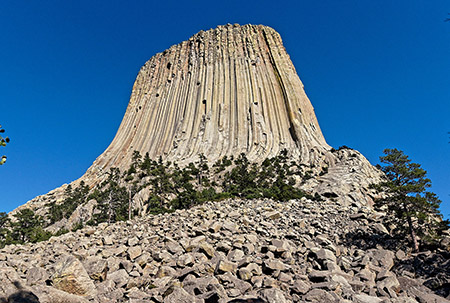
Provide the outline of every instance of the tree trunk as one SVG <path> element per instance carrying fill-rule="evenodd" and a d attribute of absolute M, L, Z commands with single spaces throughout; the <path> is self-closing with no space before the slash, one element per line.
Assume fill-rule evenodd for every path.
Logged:
<path fill-rule="evenodd" d="M 109 195 L 108 210 L 108 224 L 111 224 L 112 212 L 112 196 L 110 191 Z"/>
<path fill-rule="evenodd" d="M 419 251 L 419 246 L 416 235 L 414 229 L 411 216 L 408 213 L 405 203 L 403 203 L 403 205 L 404 211 L 407 216 L 407 220 L 409 228 L 409 232 L 411 237 L 412 243 L 412 247 L 415 253 Z"/>
<path fill-rule="evenodd" d="M 132 206 L 131 191 L 130 189 L 129 191 L 129 211 L 128 209 L 129 220 L 131 220 Z"/>
<path fill-rule="evenodd" d="M 415 252 L 417 252 L 419 251 L 419 247 L 416 235 L 413 227 L 412 220 L 410 216 L 407 217 L 408 221 L 408 222 L 410 234 L 412 241 L 413 248 Z"/>

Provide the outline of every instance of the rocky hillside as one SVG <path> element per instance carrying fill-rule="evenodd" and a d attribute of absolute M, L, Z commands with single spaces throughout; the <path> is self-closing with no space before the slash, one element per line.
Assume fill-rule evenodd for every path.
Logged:
<path fill-rule="evenodd" d="M 407 255 L 401 250 L 391 250 L 386 239 L 388 231 L 382 223 L 385 215 L 358 203 L 345 206 L 330 200 L 317 202 L 303 198 L 282 203 L 269 200 L 231 200 L 207 204 L 169 214 L 154 215 L 109 225 L 105 223 L 95 228 L 90 227 L 32 245 L 10 245 L 0 251 L 0 293 L 7 302 L 193 302 L 342 302 L 379 303 L 449 302 L 449 278 L 450 268 L 448 252 Z M 29 301 L 18 301 L 24 296 Z"/>
<path fill-rule="evenodd" d="M 68 206 L 67 200 L 73 190 L 84 185 L 89 187 L 89 194 L 101 189 L 101 184 L 107 182 L 112 168 L 124 173 L 130 169 L 136 152 L 151 159 L 176 164 L 178 169 L 200 161 L 202 156 L 210 168 L 218 161 L 244 154 L 250 162 L 260 164 L 269 158 L 278 156 L 282 151 L 287 151 L 287 155 L 302 171 L 301 180 L 294 180 L 307 194 L 328 197 L 339 197 L 347 203 L 362 201 L 368 205 L 373 204 L 373 197 L 368 189 L 369 184 L 378 182 L 382 176 L 361 154 L 355 151 L 335 151 L 325 142 L 311 104 L 279 35 L 273 28 L 260 25 L 233 25 L 229 24 L 205 31 L 201 31 L 185 41 L 153 56 L 140 70 L 135 82 L 124 118 L 114 139 L 105 152 L 101 154 L 85 174 L 75 181 L 29 201 L 9 214 L 11 219 L 15 220 L 14 215 L 28 208 L 44 219 L 43 228 L 54 233 L 62 229 L 71 229 L 90 220 L 94 213 L 103 211 L 98 205 L 111 200 L 111 196 L 96 197 L 93 201 L 79 201 Z M 121 194 L 119 204 L 129 204 L 142 215 L 142 209 L 155 190 L 137 176 L 129 175 L 116 182 L 128 193 Z M 214 174 L 209 179 L 219 182 Z"/>
<path fill-rule="evenodd" d="M 255 303 L 312 302 L 409 303 L 450 302 L 450 233 L 423 253 L 411 254 L 404 246 L 405 239 L 393 238 L 395 227 L 387 214 L 373 208 L 378 193 L 369 185 L 378 183 L 387 177 L 357 151 L 344 147 L 336 150 L 327 145 L 319 127 L 314 111 L 277 32 L 266 26 L 226 25 L 196 34 L 188 40 L 152 57 L 141 69 L 134 84 L 128 108 L 113 142 L 80 179 L 27 202 L 8 215 L 0 214 L 0 247 L 6 246 L 0 250 L 0 302 L 156 302 L 160 303 L 193 302 L 240 302 Z"/>
<path fill-rule="evenodd" d="M 287 151 L 275 157 L 265 159 L 262 164 L 252 163 L 242 154 L 236 158 L 224 158 L 213 164 L 204 161 L 192 163 L 182 169 L 175 163 L 151 160 L 147 157 L 138 157 L 124 173 L 117 169 L 110 170 L 108 179 L 92 189 L 82 185 L 74 188 L 67 185 L 62 193 L 55 191 L 34 200 L 19 208 L 20 211 L 12 216 L 13 220 L 29 206 L 42 221 L 40 227 L 54 234 L 82 227 L 87 224 L 94 225 L 104 222 L 114 222 L 118 220 L 130 219 L 136 215 L 143 216 L 150 213 L 166 212 L 188 207 L 207 201 L 215 201 L 233 197 L 253 199 L 258 198 L 268 198 L 278 201 L 284 201 L 304 196 L 321 200 L 329 198 L 337 203 L 347 206 L 355 202 L 371 207 L 378 193 L 369 186 L 378 183 L 382 180 L 383 174 L 369 163 L 359 152 L 348 148 L 330 151 L 328 156 L 336 161 L 329 165 L 325 156 L 317 161 L 318 165 L 312 167 L 304 164 L 299 160 L 287 155 Z M 21 239 L 17 237 L 6 243 L 21 243 Z M 22 219 L 25 227 L 30 220 L 29 216 Z M 33 235 L 23 235 L 32 241 Z"/>

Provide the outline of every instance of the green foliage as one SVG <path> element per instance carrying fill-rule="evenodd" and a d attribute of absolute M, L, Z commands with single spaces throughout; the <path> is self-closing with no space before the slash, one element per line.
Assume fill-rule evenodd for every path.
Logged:
<path fill-rule="evenodd" d="M 78 222 L 77 224 L 72 227 L 71 231 L 74 232 L 78 230 L 83 228 L 84 226 L 82 222 Z"/>
<path fill-rule="evenodd" d="M 278 156 L 272 158 L 268 158 L 263 161 L 261 165 L 250 163 L 244 154 L 241 154 L 234 162 L 235 165 L 230 172 L 225 173 L 224 179 L 222 185 L 223 191 L 233 197 L 240 197 L 248 199 L 263 198 L 268 198 L 280 201 L 286 201 L 292 199 L 297 199 L 307 195 L 295 186 L 295 182 L 294 175 L 300 176 L 299 170 L 295 169 L 296 163 L 288 160 L 287 151 L 283 149 Z"/>
<path fill-rule="evenodd" d="M 200 153 L 198 161 L 181 168 L 176 163 L 164 162 L 161 157 L 156 161 L 149 158 L 148 152 L 144 157 L 135 151 L 129 168 L 123 172 L 116 168 L 111 168 L 103 182 L 90 191 L 88 187 L 82 181 L 79 187 L 74 188 L 70 185 L 66 187 L 64 200 L 60 204 L 53 203 L 49 205 L 47 224 L 52 224 L 70 216 L 78 206 L 92 199 L 96 200 L 97 204 L 92 217 L 88 222 L 81 222 L 72 228 L 72 232 L 86 225 L 94 226 L 104 222 L 113 222 L 126 220 L 139 212 L 132 209 L 131 198 L 143 188 L 149 188 L 151 194 L 145 202 L 147 213 L 156 214 L 171 212 L 177 209 L 185 209 L 209 201 L 216 201 L 234 197 L 249 199 L 266 198 L 282 201 L 300 198 L 306 196 L 311 199 L 316 199 L 306 194 L 296 187 L 295 177 L 301 177 L 301 170 L 299 165 L 289 159 L 287 151 L 283 150 L 278 156 L 266 159 L 262 164 L 251 163 L 243 153 L 236 158 L 226 156 L 216 162 L 210 170 L 205 156 Z M 43 229 L 44 220 L 29 210 L 24 210 L 16 214 L 17 222 L 11 224 L 5 215 L 0 214 L 0 245 L 15 243 L 34 242 L 47 239 L 52 235 Z M 60 235 L 69 231 L 62 229 L 55 234 Z"/>
<path fill-rule="evenodd" d="M 93 221 L 97 224 L 104 222 L 113 222 L 126 220 L 128 217 L 128 192 L 126 187 L 120 185 L 121 179 L 120 169 L 116 168 L 111 168 L 107 178 L 93 193 L 90 197 L 95 197 L 98 203 L 97 208 L 100 211 L 94 215 Z"/>
<path fill-rule="evenodd" d="M 50 232 L 43 229 L 42 225 L 38 225 L 34 230 L 34 231 L 31 235 L 29 241 L 33 243 L 44 241 L 45 241 L 52 237 L 54 235 Z"/>
<path fill-rule="evenodd" d="M 146 171 L 150 171 L 154 164 L 154 161 L 149 158 L 149 156 L 148 151 L 145 155 L 143 160 L 139 164 L 140 169 L 145 172 Z"/>
<path fill-rule="evenodd" d="M 21 244 L 29 242 L 34 243 L 47 240 L 54 235 L 50 232 L 45 230 L 43 226 L 44 225 L 44 221 L 42 217 L 35 214 L 33 210 L 29 209 L 22 209 L 14 215 L 15 219 L 13 223 L 5 213 L 0 213 L 0 248 L 10 244 Z"/>
<path fill-rule="evenodd" d="M 170 212 L 170 209 L 167 209 L 161 201 L 161 198 L 154 194 L 151 194 L 147 202 L 148 208 L 148 212 L 151 214 L 158 214 Z"/>
<path fill-rule="evenodd" d="M 232 157 L 230 160 L 227 156 L 225 156 L 221 159 L 217 160 L 213 167 L 214 168 L 216 173 L 218 173 L 224 171 L 225 169 L 233 164 L 232 159 L 233 161 Z"/>
<path fill-rule="evenodd" d="M 4 137 L 1 134 L 0 136 L 0 147 L 2 147 L 6 146 L 6 144 L 10 142 L 10 141 L 9 137 L 2 138 Z M 6 161 L 7 158 L 4 154 L 0 159 L 0 165 L 4 164 Z M 5 132 L 4 128 L 3 130 L 1 124 L 0 127 L 0 133 L 4 133 Z"/>
<path fill-rule="evenodd" d="M 182 169 L 175 163 L 164 163 L 161 157 L 156 161 L 150 159 L 148 153 L 142 158 L 138 152 L 134 152 L 132 163 L 124 175 L 128 190 L 133 187 L 133 194 L 145 187 L 149 187 L 152 193 L 146 202 L 148 212 L 154 214 L 166 212 L 170 210 L 188 208 L 209 201 L 215 201 L 233 197 L 237 197 L 249 199 L 262 198 L 269 198 L 280 201 L 300 198 L 306 195 L 301 190 L 295 187 L 295 175 L 300 176 L 299 166 L 293 161 L 289 161 L 287 151 L 283 150 L 278 156 L 267 159 L 260 165 L 250 162 L 244 153 L 235 158 L 226 156 L 216 162 L 212 167 L 216 180 L 211 179 L 212 173 L 208 165 L 206 157 L 201 153 L 196 163 L 190 163 Z M 109 200 L 105 197 L 106 191 L 97 189 L 92 194 L 97 201 Z M 95 221 L 100 222 L 107 221 L 105 215 L 107 209 L 101 209 Z M 147 182 L 138 186 L 139 182 L 142 178 L 146 178 Z M 124 204 L 129 198 L 123 196 Z M 215 181 L 221 179 L 220 183 Z"/>
<path fill-rule="evenodd" d="M 43 229 L 43 220 L 41 216 L 35 215 L 31 209 L 22 209 L 13 216 L 17 219 L 12 225 L 12 232 L 11 236 L 12 240 L 11 243 L 22 243 L 31 242 L 33 243 L 49 239 L 52 235 L 51 233 Z"/>
<path fill-rule="evenodd" d="M 0 212 L 0 248 L 3 248 L 7 243 L 8 245 L 11 241 L 11 237 L 10 224 L 11 224 L 10 220 L 5 212 Z"/>
<path fill-rule="evenodd" d="M 401 234 L 405 234 L 409 233 L 413 249 L 417 251 L 419 247 L 416 235 L 418 235 L 424 240 L 429 240 L 440 238 L 443 229 L 447 229 L 449 222 L 442 220 L 442 216 L 439 211 L 439 206 L 441 202 L 435 194 L 426 190 L 432 185 L 430 179 L 426 178 L 426 171 L 420 167 L 418 163 L 412 163 L 410 159 L 402 151 L 395 149 L 384 149 L 385 156 L 379 158 L 384 165 L 380 167 L 387 177 L 386 181 L 374 186 L 376 188 L 385 191 L 386 197 L 378 201 L 378 205 L 384 206 L 395 215 L 397 228 L 397 232 Z"/>
<path fill-rule="evenodd" d="M 87 200 L 89 201 L 89 200 L 93 199 L 97 201 L 100 200 L 101 196 L 102 196 L 102 192 L 98 189 L 100 188 L 95 188 L 88 196 Z"/>
<path fill-rule="evenodd" d="M 209 168 L 206 157 L 202 154 L 199 155 L 199 160 L 197 174 L 197 182 L 202 186 L 206 186 L 206 187 L 210 185 L 209 174 L 210 173 Z"/>
<path fill-rule="evenodd" d="M 54 236 L 59 236 L 65 234 L 69 232 L 70 231 L 65 228 L 62 228 L 60 229 L 56 232 Z"/>
<path fill-rule="evenodd" d="M 226 172 L 223 183 L 223 188 L 225 192 L 229 192 L 233 196 L 239 197 L 243 196 L 246 197 L 253 194 L 255 188 L 256 190 L 256 185 L 255 180 L 257 176 L 255 166 L 250 164 L 250 163 L 243 152 L 234 161 L 235 165 L 230 172 Z"/>
<path fill-rule="evenodd" d="M 10 244 L 21 244 L 29 242 L 34 243 L 47 240 L 54 235 L 50 232 L 45 230 L 44 227 L 59 221 L 64 218 L 68 218 L 78 206 L 86 201 L 88 195 L 89 189 L 82 181 L 79 187 L 73 189 L 70 184 L 65 191 L 65 198 L 62 203 L 58 204 L 53 202 L 49 206 L 49 212 L 45 221 L 43 217 L 35 214 L 33 210 L 29 209 L 23 209 L 13 215 L 15 218 L 12 222 L 5 213 L 0 213 L 0 247 Z M 57 236 L 68 232 L 66 229 L 61 229 L 54 234 Z M 81 222 L 73 228 L 76 230 L 83 227 L 83 223 Z"/>
<path fill-rule="evenodd" d="M 125 180 L 128 181 L 133 180 L 132 174 L 136 173 L 138 169 L 142 162 L 142 158 L 139 152 L 138 151 L 134 151 L 132 157 L 132 162 L 129 168 L 126 172 Z"/>
<path fill-rule="evenodd" d="M 49 211 L 49 216 L 50 224 L 57 222 L 64 218 L 69 218 L 78 206 L 82 204 L 87 201 L 88 191 L 89 193 L 89 187 L 85 185 L 84 181 L 81 181 L 79 187 L 73 189 L 71 185 L 68 185 L 65 191 L 65 198 L 63 202 L 58 204 L 54 202 L 50 204 Z"/>

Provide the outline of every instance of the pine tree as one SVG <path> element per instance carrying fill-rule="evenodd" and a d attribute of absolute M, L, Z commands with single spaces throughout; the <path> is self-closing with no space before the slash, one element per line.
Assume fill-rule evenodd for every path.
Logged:
<path fill-rule="evenodd" d="M 17 213 L 13 215 L 17 219 L 16 222 L 12 223 L 13 230 L 12 231 L 12 237 L 15 243 L 20 243 L 33 242 L 33 243 L 49 239 L 51 237 L 51 233 L 46 231 L 42 228 L 43 222 L 43 218 L 35 214 L 33 210 L 29 209 L 22 209 Z"/>
<path fill-rule="evenodd" d="M 402 151 L 395 149 L 384 149 L 385 156 L 380 157 L 381 162 L 385 165 L 380 167 L 387 177 L 387 180 L 375 186 L 377 188 L 385 191 L 387 195 L 378 201 L 382 205 L 386 205 L 388 209 L 394 213 L 401 226 L 408 226 L 402 231 L 409 234 L 413 250 L 418 252 L 419 246 L 417 236 L 426 237 L 439 237 L 442 230 L 448 226 L 448 221 L 443 221 L 438 208 L 441 202 L 434 193 L 427 191 L 431 184 L 430 179 L 426 178 L 427 172 L 416 163 L 412 163 L 410 159 Z"/>

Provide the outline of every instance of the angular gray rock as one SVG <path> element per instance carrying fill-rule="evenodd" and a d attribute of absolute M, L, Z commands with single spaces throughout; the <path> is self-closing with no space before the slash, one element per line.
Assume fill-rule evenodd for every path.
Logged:
<path fill-rule="evenodd" d="M 63 255 L 57 262 L 54 267 L 54 272 L 51 277 L 53 287 L 71 294 L 82 296 L 91 296 L 95 295 L 96 291 L 95 286 L 93 282 L 90 278 L 86 270 L 80 261 L 71 255 Z"/>
<path fill-rule="evenodd" d="M 18 292 L 15 282 L 19 282 L 23 290 L 31 293 L 44 303 L 53 297 L 62 302 L 117 302 L 128 300 L 135 302 L 245 302 L 249 300 L 256 302 L 380 302 L 401 303 L 424 302 L 449 302 L 445 297 L 438 296 L 425 286 L 426 280 L 407 278 L 413 274 L 404 270 L 399 274 L 395 265 L 398 253 L 382 248 L 360 249 L 354 245 L 342 242 L 347 233 L 369 229 L 365 221 L 352 219 L 365 208 L 341 206 L 330 199 L 318 202 L 307 199 L 286 201 L 282 205 L 267 199 L 253 200 L 229 200 L 207 203 L 182 212 L 136 218 L 132 221 L 102 226 L 95 230 L 90 227 L 53 238 L 49 241 L 33 244 L 8 246 L 0 250 L 0 289 L 7 297 Z M 233 216 L 240 211 L 247 213 L 245 220 L 236 219 L 233 225 L 225 224 L 219 229 L 210 228 L 212 218 L 218 214 L 224 218 Z M 272 220 L 262 215 L 276 206 L 279 218 Z M 312 236 L 306 225 L 315 228 Z M 372 216 L 372 210 L 364 210 L 368 217 Z M 197 218 L 196 223 L 191 225 L 193 218 Z M 405 254 L 401 262 L 408 260 Z M 230 234 L 230 228 L 236 231 Z"/>

